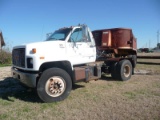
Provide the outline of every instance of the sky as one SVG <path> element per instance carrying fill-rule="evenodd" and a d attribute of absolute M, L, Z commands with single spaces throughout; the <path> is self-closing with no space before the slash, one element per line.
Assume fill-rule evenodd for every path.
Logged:
<path fill-rule="evenodd" d="M 145 47 L 149 47 L 151 48 L 156 47 L 157 43 L 157 33 L 159 29 L 159 38 L 160 36 L 160 0 L 0 0 L 0 29 L 3 33 L 3 35 L 6 45 L 11 48 L 17 45 L 34 42 L 43 41 L 46 39 L 46 34 L 54 31 L 60 28 L 64 27 L 75 26 L 79 24 L 86 24 L 92 30 L 114 28 L 120 27 L 127 28 L 131 28 L 135 37 L 137 38 L 137 48 Z M 159 40 L 160 43 L 160 37 Z"/>

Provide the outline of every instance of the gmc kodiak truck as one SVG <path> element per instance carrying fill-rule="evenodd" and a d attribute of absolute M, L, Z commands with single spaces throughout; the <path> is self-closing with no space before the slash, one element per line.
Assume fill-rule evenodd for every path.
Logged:
<path fill-rule="evenodd" d="M 124 81 L 130 79 L 136 65 L 137 52 L 136 49 L 136 40 L 133 34 L 131 29 L 122 28 L 118 28 L 98 30 L 92 31 L 85 25 L 74 26 L 57 30 L 52 34 L 44 41 L 17 46 L 14 47 L 12 53 L 12 74 L 14 78 L 18 79 L 27 86 L 32 88 L 36 88 L 39 98 L 45 102 L 51 102 L 60 101 L 66 98 L 69 94 L 72 88 L 72 85 L 77 82 L 82 81 L 88 82 L 89 80 L 93 80 L 101 78 L 102 72 L 109 74 L 115 79 Z"/>

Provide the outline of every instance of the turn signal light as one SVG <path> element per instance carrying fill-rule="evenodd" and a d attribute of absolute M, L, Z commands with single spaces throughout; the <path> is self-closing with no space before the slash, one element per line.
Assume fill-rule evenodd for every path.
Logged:
<path fill-rule="evenodd" d="M 32 54 L 33 52 L 35 55 L 36 51 L 36 48 L 33 48 L 32 50 Z"/>

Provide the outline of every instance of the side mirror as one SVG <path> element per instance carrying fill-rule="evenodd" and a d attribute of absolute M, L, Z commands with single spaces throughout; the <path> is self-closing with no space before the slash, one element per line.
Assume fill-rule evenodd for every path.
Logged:
<path fill-rule="evenodd" d="M 46 35 L 46 39 L 48 39 L 51 35 L 53 33 L 47 33 Z"/>

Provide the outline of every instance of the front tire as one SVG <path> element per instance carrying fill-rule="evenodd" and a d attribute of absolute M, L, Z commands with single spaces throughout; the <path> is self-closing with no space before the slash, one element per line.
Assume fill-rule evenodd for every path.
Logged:
<path fill-rule="evenodd" d="M 42 101 L 47 102 L 55 102 L 63 100 L 69 95 L 72 88 L 72 83 L 71 78 L 67 72 L 62 69 L 58 68 L 51 68 L 46 70 L 42 73 L 42 74 L 37 84 L 37 91 L 38 95 Z"/>

